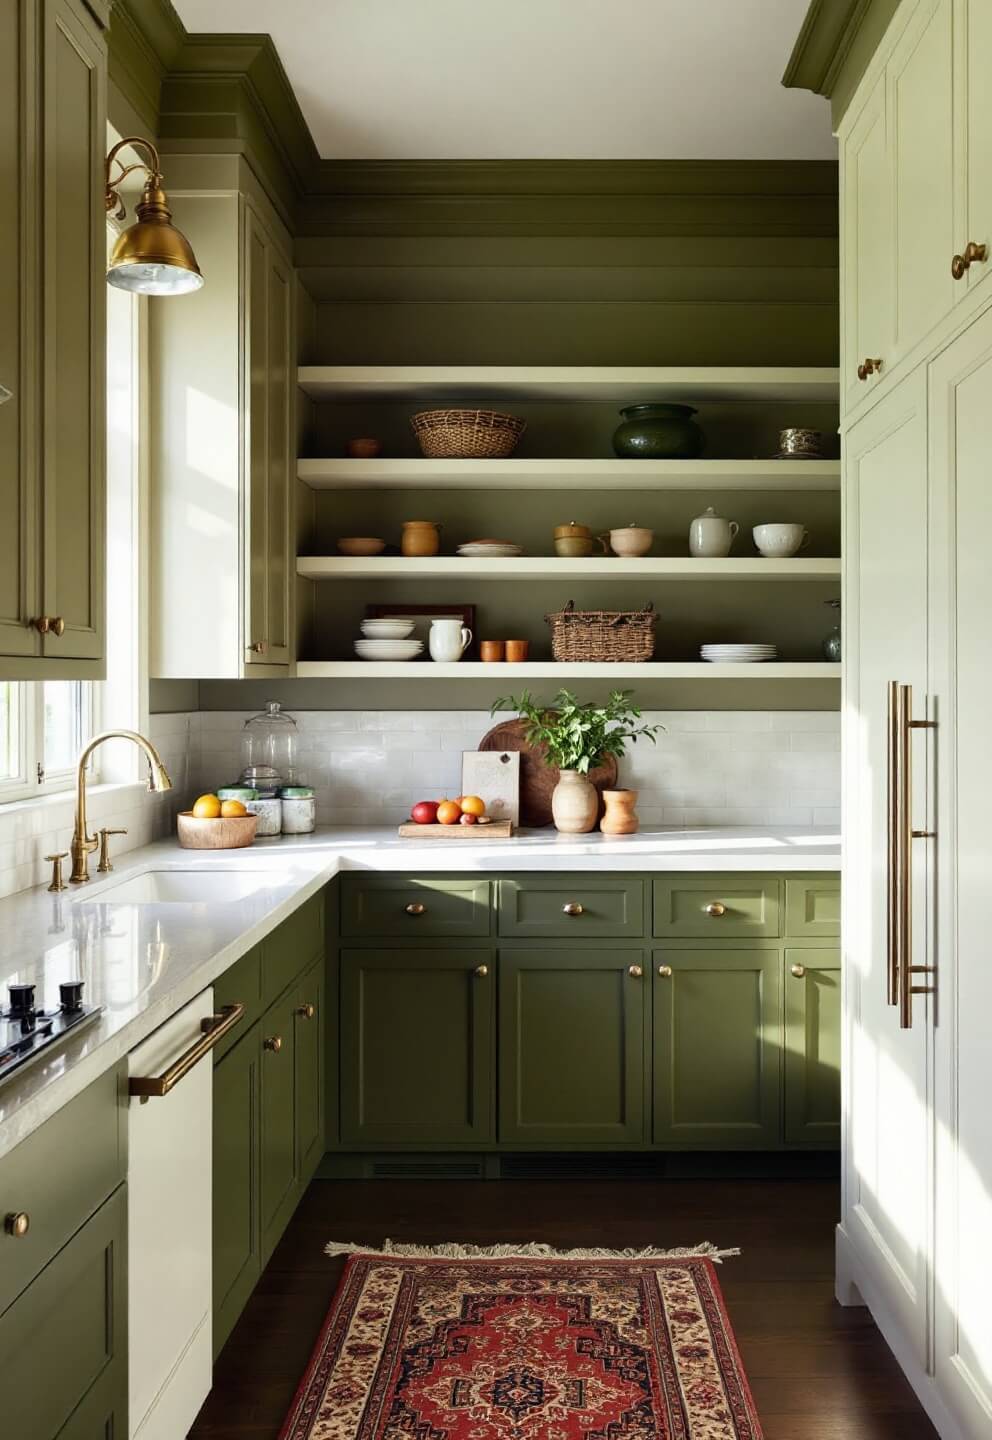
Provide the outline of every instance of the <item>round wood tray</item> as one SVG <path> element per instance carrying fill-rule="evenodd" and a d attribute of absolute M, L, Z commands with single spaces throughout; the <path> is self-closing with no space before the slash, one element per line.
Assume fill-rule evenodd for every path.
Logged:
<path fill-rule="evenodd" d="M 552 825 L 551 795 L 559 779 L 559 769 L 544 763 L 544 747 L 531 747 L 526 740 L 526 722 L 520 719 L 499 722 L 479 741 L 478 750 L 520 752 L 520 825 L 530 828 L 540 828 Z M 589 778 L 600 794 L 600 819 L 605 810 L 601 791 L 616 788 L 618 769 L 616 758 L 610 757 L 604 764 L 589 772 Z"/>

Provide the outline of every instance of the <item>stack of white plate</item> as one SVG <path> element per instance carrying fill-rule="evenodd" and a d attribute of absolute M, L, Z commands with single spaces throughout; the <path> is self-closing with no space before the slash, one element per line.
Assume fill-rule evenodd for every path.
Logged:
<path fill-rule="evenodd" d="M 355 651 L 361 660 L 372 661 L 412 661 L 422 653 L 424 647 L 422 642 L 414 639 L 408 640 L 384 639 L 359 639 L 355 643 Z"/>
<path fill-rule="evenodd" d="M 369 639 L 386 640 L 405 640 L 411 636 L 415 627 L 415 620 L 411 620 L 400 617 L 381 617 L 383 618 L 367 619 L 361 622 L 362 635 Z"/>
<path fill-rule="evenodd" d="M 705 661 L 713 663 L 755 663 L 774 660 L 777 656 L 777 647 L 773 644 L 740 643 L 736 644 L 704 644 L 701 648 L 701 658 Z"/>
<path fill-rule="evenodd" d="M 511 542 L 491 539 L 486 539 L 466 543 L 458 547 L 457 555 L 468 558 L 506 558 L 518 556 L 523 553 L 522 547 Z"/>

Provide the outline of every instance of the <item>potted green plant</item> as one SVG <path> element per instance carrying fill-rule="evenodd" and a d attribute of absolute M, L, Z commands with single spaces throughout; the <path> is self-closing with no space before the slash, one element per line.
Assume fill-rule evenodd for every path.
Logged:
<path fill-rule="evenodd" d="M 552 795 L 552 811 L 556 828 L 563 833 L 585 833 L 595 828 L 599 809 L 598 793 L 586 776 L 609 757 L 622 758 L 629 743 L 646 736 L 655 744 L 657 732 L 665 730 L 661 724 L 637 724 L 643 712 L 632 701 L 633 691 L 613 690 L 605 703 L 581 703 L 567 689 L 561 689 L 550 704 L 538 703 L 527 690 L 518 697 L 512 695 L 495 700 L 491 713 L 514 710 L 526 724 L 527 743 L 543 752 L 544 763 L 558 768 L 561 774 Z"/>

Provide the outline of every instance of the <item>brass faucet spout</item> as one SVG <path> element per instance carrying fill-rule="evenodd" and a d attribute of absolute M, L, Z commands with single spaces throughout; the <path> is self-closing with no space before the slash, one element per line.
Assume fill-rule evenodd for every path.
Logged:
<path fill-rule="evenodd" d="M 98 847 L 98 839 L 89 835 L 86 810 L 86 768 L 91 755 L 98 746 L 108 739 L 123 739 L 131 741 L 140 748 L 149 762 L 149 792 L 164 793 L 172 788 L 172 783 L 165 765 L 152 743 L 137 732 L 128 730 L 114 730 L 99 733 L 84 747 L 77 762 L 76 785 L 76 808 L 74 830 L 70 848 L 72 863 L 70 881 L 77 884 L 89 882 L 88 858 Z"/>

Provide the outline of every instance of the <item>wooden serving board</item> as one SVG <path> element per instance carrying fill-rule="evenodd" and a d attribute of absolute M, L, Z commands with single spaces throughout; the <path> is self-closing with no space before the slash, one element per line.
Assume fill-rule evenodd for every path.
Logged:
<path fill-rule="evenodd" d="M 415 822 L 402 823 L 398 828 L 398 834 L 401 838 L 420 839 L 479 840 L 505 839 L 511 837 L 513 830 L 512 822 L 508 820 L 495 820 L 487 825 L 479 825 L 465 826 L 458 823 L 450 825 L 436 824 L 419 824 Z"/>

